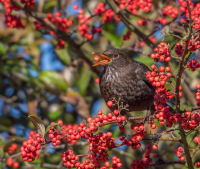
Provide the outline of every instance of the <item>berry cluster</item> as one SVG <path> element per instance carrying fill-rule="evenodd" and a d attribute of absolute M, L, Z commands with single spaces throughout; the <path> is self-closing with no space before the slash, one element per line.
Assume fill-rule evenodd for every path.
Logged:
<path fill-rule="evenodd" d="M 197 84 L 196 86 L 197 90 L 196 94 L 197 106 L 200 107 L 200 84 Z"/>
<path fill-rule="evenodd" d="M 183 54 L 184 50 L 182 45 L 178 42 L 177 42 L 175 46 L 175 51 L 177 55 L 181 56 Z"/>
<path fill-rule="evenodd" d="M 80 162 L 78 162 L 79 158 L 78 156 L 75 156 L 73 151 L 71 150 L 67 150 L 67 151 L 61 154 L 62 162 L 63 160 L 63 165 L 67 168 L 81 167 L 79 166 Z"/>
<path fill-rule="evenodd" d="M 197 70 L 196 69 L 196 68 L 200 68 L 200 64 L 195 61 L 197 60 L 191 59 L 187 64 L 187 68 L 189 68 L 193 71 Z"/>
<path fill-rule="evenodd" d="M 191 12 L 191 17 L 194 22 L 193 27 L 195 29 L 199 29 L 200 27 L 200 3 L 197 3 L 195 7 Z"/>
<path fill-rule="evenodd" d="M 100 132 L 96 135 L 91 134 L 93 133 L 88 133 L 89 138 L 88 136 L 87 142 L 89 143 L 89 152 L 91 152 L 87 155 L 87 159 L 80 163 L 78 160 L 79 160 L 78 156 L 75 156 L 73 151 L 72 150 L 68 150 L 65 152 L 61 154 L 62 159 L 65 167 L 70 168 L 76 167 L 82 169 L 86 168 L 88 167 L 92 169 L 96 168 L 100 168 L 100 162 L 105 162 L 105 166 L 101 167 L 102 169 L 105 168 L 105 169 L 110 167 L 110 162 L 108 162 L 109 158 L 108 156 L 108 152 L 105 150 L 115 147 L 115 142 L 114 144 L 115 139 L 110 137 L 112 136 L 112 133 L 110 132 L 106 133 L 102 133 Z M 121 160 L 116 157 L 115 157 L 113 158 L 112 159 L 112 167 L 115 168 L 119 168 L 122 166 L 121 161 Z"/>
<path fill-rule="evenodd" d="M 61 144 L 62 134 L 63 133 L 61 133 L 57 130 L 56 130 L 54 126 L 50 128 L 48 136 L 51 140 L 52 138 L 52 144 L 54 147 L 60 144 Z M 63 123 L 60 119 L 57 123 L 60 125 L 64 124 Z M 53 122 L 50 124 L 54 124 L 56 122 Z M 62 128 L 63 130 L 63 127 Z"/>
<path fill-rule="evenodd" d="M 21 152 L 20 153 L 22 157 L 23 161 L 27 161 L 28 160 L 30 162 L 34 161 L 35 159 L 39 154 L 40 153 L 36 150 L 40 150 L 41 146 L 41 143 L 44 143 L 44 138 L 41 137 L 40 133 L 35 134 L 35 132 L 34 131 L 30 131 L 30 136 L 29 136 L 27 141 L 24 141 L 22 147 L 20 149 Z"/>
<path fill-rule="evenodd" d="M 198 41 L 193 42 L 191 39 L 189 42 L 188 49 L 191 51 L 195 51 L 200 48 L 200 42 Z M 186 43 L 187 42 L 183 41 L 184 46 L 185 48 Z"/>
<path fill-rule="evenodd" d="M 8 26 L 6 27 L 17 28 L 25 28 L 25 23 L 23 22 L 17 17 L 8 13 L 5 13 L 6 20 L 5 18 L 5 24 Z"/>
<path fill-rule="evenodd" d="M 183 147 L 178 147 L 178 149 L 175 149 L 174 152 L 176 154 L 180 161 L 184 161 L 185 159 L 185 157 L 183 155 Z"/>
<path fill-rule="evenodd" d="M 6 10 L 5 15 L 5 25 L 6 23 L 7 27 L 16 28 L 24 28 L 25 26 L 24 22 L 21 21 L 20 18 L 14 15 L 11 15 L 12 10 L 16 10 L 17 11 L 22 10 L 16 6 L 17 5 L 12 4 L 10 0 L 0 0 L 1 4 L 2 2 Z M 31 10 L 33 10 L 35 4 L 35 0 L 19 0 L 19 1 Z"/>
<path fill-rule="evenodd" d="M 9 146 L 8 152 L 11 154 L 17 149 L 18 145 L 16 144 L 12 144 L 10 148 Z"/>
<path fill-rule="evenodd" d="M 123 167 L 122 166 L 122 164 L 120 158 L 117 158 L 117 156 L 113 156 L 115 157 L 112 157 L 112 168 L 109 169 L 115 169 Z M 104 169 L 109 168 L 110 164 L 109 162 L 106 162 L 105 165 L 106 168 Z M 103 169 L 103 168 L 102 167 L 102 169 Z"/>
<path fill-rule="evenodd" d="M 105 12 L 106 11 L 105 6 L 106 5 L 102 2 L 99 2 L 95 9 L 94 8 L 94 12 L 95 14 L 99 14 L 100 17 L 104 11 Z"/>
<path fill-rule="evenodd" d="M 170 6 L 169 4 L 168 6 L 164 8 L 164 11 L 163 16 L 165 16 L 165 17 L 169 15 L 173 18 L 177 17 L 179 14 L 179 10 L 176 8 L 172 8 L 171 4 Z"/>
<path fill-rule="evenodd" d="M 184 0 L 180 0 L 177 2 L 179 2 L 181 6 L 180 5 L 180 9 L 179 7 L 180 11 L 184 12 L 188 18 L 189 14 L 189 10 L 188 12 L 187 2 Z M 194 6 L 191 0 L 187 1 L 189 2 L 189 5 L 192 10 L 193 10 Z"/>
<path fill-rule="evenodd" d="M 62 32 L 66 32 L 67 33 L 71 31 L 69 28 L 73 23 L 73 20 L 67 20 L 67 18 L 62 17 L 60 12 L 56 12 L 56 16 L 55 17 L 50 13 L 48 13 L 47 17 L 43 19 L 46 21 L 52 22 L 51 23 L 56 25 Z M 56 39 L 58 43 L 56 48 L 59 49 L 65 48 L 64 47 L 65 43 L 66 42 L 58 38 L 56 38 Z M 43 24 L 37 21 L 34 24 L 36 29 L 40 29 L 42 27 L 46 27 Z M 53 35 L 54 35 L 54 32 L 51 31 L 50 34 Z"/>
<path fill-rule="evenodd" d="M 160 60 L 162 62 L 164 61 L 169 62 L 171 60 L 169 47 L 166 43 L 162 42 L 158 45 L 158 47 L 154 49 L 155 50 L 153 51 L 157 53 L 153 53 L 151 55 L 152 60 L 153 58 L 155 62 L 158 62 Z"/>
<path fill-rule="evenodd" d="M 164 66 L 160 66 L 159 70 L 154 63 L 151 67 L 151 69 L 154 71 L 150 72 L 146 72 L 146 76 L 152 84 L 154 86 L 158 87 L 157 92 L 158 93 L 162 94 L 166 93 L 166 90 L 165 85 L 167 81 L 172 75 L 170 72 L 170 67 L 166 67 L 166 69 Z M 159 99 L 160 101 L 160 97 L 156 97 L 158 101 Z M 164 103 L 163 101 L 162 103 Z"/>
<path fill-rule="evenodd" d="M 52 139 L 52 145 L 55 146 L 56 146 L 61 143 L 61 139 L 63 138 L 63 139 L 68 141 L 68 143 L 76 144 L 79 139 L 80 139 L 81 135 L 80 136 L 82 129 L 80 126 L 79 128 L 77 124 L 76 124 L 72 126 L 71 124 L 65 125 L 63 125 L 63 122 L 64 121 L 60 120 L 57 122 L 60 127 L 61 125 L 61 131 L 57 130 L 54 126 L 49 130 L 49 134 L 48 137 Z M 84 123 L 79 123 L 81 124 L 79 125 L 84 127 Z M 56 122 L 52 122 L 51 124 L 55 123 Z"/>
<path fill-rule="evenodd" d="M 181 126 L 186 130 L 194 129 L 195 128 L 199 125 L 200 119 L 200 115 L 199 113 L 195 114 L 192 112 L 188 111 L 183 114 L 182 115 L 182 116 L 178 119 L 182 121 L 182 122 Z"/>
<path fill-rule="evenodd" d="M 120 9 L 125 8 L 130 12 L 134 14 L 138 14 L 137 13 L 140 8 L 142 11 L 143 12 L 149 12 L 151 11 L 152 3 L 151 4 L 152 0 L 138 0 L 140 1 L 136 0 L 122 0 L 119 2 L 119 0 L 114 0 L 119 3 L 119 6 Z"/>
<path fill-rule="evenodd" d="M 127 31 L 127 33 L 123 36 L 122 37 L 123 40 L 129 40 L 130 39 L 131 31 Z"/>
<path fill-rule="evenodd" d="M 122 142 L 122 144 L 126 144 L 127 146 L 131 146 L 132 149 L 135 149 L 140 148 L 141 145 L 140 142 L 144 137 L 144 136 L 146 133 L 146 131 L 144 129 L 144 123 L 136 123 L 138 124 L 133 124 L 131 125 L 131 129 L 135 131 L 135 133 L 133 133 L 131 139 L 128 140 L 123 137 L 120 137 L 120 139 Z"/>
<path fill-rule="evenodd" d="M 19 163 L 17 162 L 13 162 L 13 159 L 11 158 L 7 158 L 6 163 L 7 161 L 7 166 L 10 167 L 12 166 L 14 168 L 18 168 L 19 167 Z"/>
<path fill-rule="evenodd" d="M 165 18 L 163 18 L 159 17 L 157 20 L 158 23 L 162 25 L 166 25 L 168 22 L 169 21 Z"/>
<path fill-rule="evenodd" d="M 131 168 L 134 169 L 138 169 L 136 168 L 143 169 L 149 167 L 151 162 L 152 162 L 152 159 L 150 157 L 151 149 L 149 143 L 147 146 L 146 144 L 146 149 L 144 153 L 145 156 L 142 160 L 134 159 L 133 163 L 131 164 Z"/>

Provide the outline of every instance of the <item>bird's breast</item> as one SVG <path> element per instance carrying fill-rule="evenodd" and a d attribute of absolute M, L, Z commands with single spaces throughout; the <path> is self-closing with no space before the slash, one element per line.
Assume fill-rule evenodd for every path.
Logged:
<path fill-rule="evenodd" d="M 143 110 L 147 108 L 152 102 L 154 93 L 150 87 L 146 85 L 144 81 L 132 78 L 127 78 L 123 73 L 115 71 L 116 72 L 105 72 L 105 71 L 101 73 L 100 78 L 100 90 L 103 97 L 106 102 L 110 100 L 114 100 L 114 98 L 117 102 L 119 100 L 125 104 L 129 104 L 131 108 L 131 111 Z M 141 105 L 142 101 L 144 103 Z"/>

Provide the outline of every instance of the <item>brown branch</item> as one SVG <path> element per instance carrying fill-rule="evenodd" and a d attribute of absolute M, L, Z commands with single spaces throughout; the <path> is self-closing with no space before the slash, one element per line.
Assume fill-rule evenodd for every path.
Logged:
<path fill-rule="evenodd" d="M 163 141 L 170 141 L 177 142 L 181 142 L 181 139 L 177 138 L 151 138 L 147 139 L 142 139 L 142 141 L 156 140 Z"/>
<path fill-rule="evenodd" d="M 185 162 L 179 161 L 172 161 L 170 162 L 166 162 L 162 163 L 152 164 L 149 166 L 153 166 L 164 165 L 177 164 L 185 165 Z"/>
<path fill-rule="evenodd" d="M 129 116 L 128 121 L 135 120 L 141 120 L 145 118 L 147 116 L 141 116 L 137 117 L 130 117 Z M 119 122 L 117 120 L 115 121 L 113 121 L 100 124 L 99 127 L 100 127 L 110 124 Z M 150 117 L 153 118 L 153 116 Z"/>
<path fill-rule="evenodd" d="M 181 83 L 181 78 L 184 67 L 184 61 L 185 57 L 188 52 L 188 48 L 189 42 L 191 38 L 192 30 L 192 26 L 190 22 L 189 27 L 189 35 L 186 41 L 186 43 L 184 51 L 181 57 L 182 58 L 179 63 L 179 69 L 176 78 L 176 96 L 175 94 L 176 109 L 177 113 L 180 113 L 180 105 L 179 90 L 179 86 Z M 188 168 L 191 169 L 195 168 L 194 167 L 192 161 L 191 154 L 190 156 L 189 148 L 185 133 L 183 127 L 181 126 L 182 122 L 180 120 L 179 123 L 179 128 L 181 139 L 182 141 L 185 154 Z M 191 23 L 191 11 L 188 0 L 186 0 L 187 2 L 187 6 L 189 11 L 189 15 L 190 21 Z"/>
<path fill-rule="evenodd" d="M 8 158 L 15 158 L 21 156 L 20 153 L 15 154 L 8 156 L 10 157 L 5 158 L 4 158 L 0 161 L 6 161 L 7 159 Z"/>
<path fill-rule="evenodd" d="M 122 12 L 115 2 L 114 0 L 106 0 L 106 2 L 111 8 L 119 17 L 121 20 L 127 27 L 130 31 L 135 33 L 137 35 L 144 41 L 148 44 L 147 45 L 151 47 L 152 49 L 156 47 L 156 45 L 147 37 L 149 36 L 147 36 L 134 26 L 129 20 Z"/>
<path fill-rule="evenodd" d="M 197 101 L 193 94 L 186 83 L 185 83 L 182 85 L 184 94 L 188 97 L 187 98 L 191 105 L 195 107 L 196 105 L 197 107 Z M 200 108 L 195 108 L 197 109 L 193 108 L 195 109 L 190 109 L 194 111 L 195 110 L 196 110 L 200 109 Z"/>
<path fill-rule="evenodd" d="M 20 8 L 27 14 L 31 16 L 41 23 L 45 26 L 49 28 L 51 31 L 55 32 L 58 37 L 63 40 L 67 42 L 70 48 L 77 53 L 77 55 L 88 63 L 93 71 L 98 74 L 100 73 L 100 70 L 96 67 L 92 67 L 93 63 L 92 60 L 91 60 L 84 54 L 83 49 L 82 51 L 79 44 L 78 44 L 73 40 L 69 37 L 71 36 L 64 32 L 63 32 L 56 26 L 50 22 L 45 20 L 39 16 L 38 15 L 38 14 L 28 8 L 18 1 L 16 0 L 11 0 L 12 3 L 16 5 L 16 6 Z"/>
<path fill-rule="evenodd" d="M 195 107 L 197 108 L 187 109 L 184 110 L 180 112 L 182 113 L 187 112 L 192 112 L 198 110 L 200 110 L 200 107 Z"/>

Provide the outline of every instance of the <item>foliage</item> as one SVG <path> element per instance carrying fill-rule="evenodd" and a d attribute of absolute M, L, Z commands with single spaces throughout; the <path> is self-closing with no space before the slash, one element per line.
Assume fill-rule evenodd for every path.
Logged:
<path fill-rule="evenodd" d="M 26 168 L 30 167 L 37 168 L 97 168 L 135 168 L 160 167 L 189 168 L 200 167 L 200 159 L 198 151 L 200 146 L 199 124 L 200 120 L 199 108 L 200 104 L 199 57 L 200 42 L 199 38 L 200 20 L 200 5 L 197 1 L 185 0 L 170 0 L 166 1 L 150 0 L 109 0 L 103 1 L 67 0 L 49 0 L 45 1 L 25 0 L 0 0 L 1 4 L 0 44 L 0 143 L 1 167 Z M 106 50 L 113 47 L 123 49 L 130 57 L 147 65 L 153 72 L 146 72 L 146 77 L 156 88 L 154 104 L 156 110 L 149 123 L 142 123 L 146 111 L 130 113 L 130 118 L 123 116 L 116 110 L 111 113 L 109 109 L 114 103 L 110 101 L 106 104 L 102 99 L 99 89 L 99 76 L 101 68 L 91 66 L 100 59 L 91 52 Z"/>

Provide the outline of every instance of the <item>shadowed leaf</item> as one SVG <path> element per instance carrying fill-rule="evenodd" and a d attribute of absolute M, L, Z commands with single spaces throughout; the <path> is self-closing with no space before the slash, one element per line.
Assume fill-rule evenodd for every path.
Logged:
<path fill-rule="evenodd" d="M 45 127 L 43 122 L 39 117 L 32 115 L 30 115 L 28 116 L 30 120 L 33 124 L 35 127 L 38 133 L 40 133 L 43 138 L 44 138 L 45 132 Z"/>
<path fill-rule="evenodd" d="M 39 80 L 41 80 L 45 85 L 45 86 L 51 90 L 55 91 L 60 92 L 60 91 L 65 93 L 68 85 L 67 84 L 67 83 L 61 75 L 61 74 L 58 73 L 53 71 L 42 71 L 39 76 Z"/>
<path fill-rule="evenodd" d="M 61 50 L 55 50 L 56 53 L 61 61 L 66 65 L 70 65 L 71 60 L 66 50 L 67 49 L 63 49 Z"/>
<path fill-rule="evenodd" d="M 12 139 L 8 141 L 4 146 L 3 151 L 6 152 L 7 152 L 9 148 L 13 143 L 15 140 L 16 139 Z"/>

